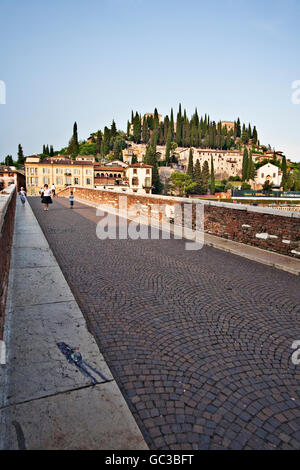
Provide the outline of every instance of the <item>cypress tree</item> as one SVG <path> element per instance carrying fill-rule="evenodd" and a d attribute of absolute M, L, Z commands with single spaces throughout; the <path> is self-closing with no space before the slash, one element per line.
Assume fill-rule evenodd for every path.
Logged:
<path fill-rule="evenodd" d="M 146 118 L 144 117 L 143 121 L 142 130 L 142 137 L 143 143 L 147 144 L 149 140 L 150 135 L 149 134 L 148 123 Z"/>
<path fill-rule="evenodd" d="M 141 139 L 141 120 L 139 114 L 136 112 L 133 123 L 133 132 L 134 142 L 136 143 L 140 143 Z"/>
<path fill-rule="evenodd" d="M 282 175 L 281 185 L 284 191 L 286 191 L 288 186 L 288 181 L 287 166 L 286 157 L 284 156 L 283 155 L 281 167 Z"/>
<path fill-rule="evenodd" d="M 214 168 L 213 157 L 211 154 L 211 164 L 210 181 L 210 191 L 213 196 L 215 193 L 215 181 Z"/>
<path fill-rule="evenodd" d="M 23 150 L 21 144 L 19 144 L 18 147 L 18 161 L 17 159 L 18 164 L 19 164 L 23 165 L 25 160 L 23 153 Z"/>
<path fill-rule="evenodd" d="M 111 130 L 111 137 L 114 138 L 117 134 L 117 130 L 116 125 L 114 120 L 112 121 Z"/>
<path fill-rule="evenodd" d="M 54 152 L 53 145 L 50 145 L 50 153 L 49 151 L 50 157 L 52 157 L 54 156 Z"/>
<path fill-rule="evenodd" d="M 170 122 L 171 134 L 171 139 L 175 138 L 174 137 L 174 123 L 173 108 L 171 108 Z"/>
<path fill-rule="evenodd" d="M 78 155 L 79 153 L 78 132 L 77 134 L 77 124 L 75 121 L 73 128 L 73 146 L 74 154 Z"/>
<path fill-rule="evenodd" d="M 193 152 L 192 148 L 190 148 L 189 155 L 188 165 L 187 170 L 187 176 L 188 174 L 193 181 L 194 176 L 194 172 L 193 157 Z"/>
<path fill-rule="evenodd" d="M 209 182 L 209 166 L 207 161 L 205 161 L 202 168 L 202 185 L 204 194 L 207 194 L 208 190 Z"/>
<path fill-rule="evenodd" d="M 130 134 L 130 123 L 128 119 L 127 124 L 127 135 L 129 138 Z"/>
<path fill-rule="evenodd" d="M 195 194 L 202 194 L 203 190 L 203 186 L 202 177 L 201 167 L 199 159 L 197 159 L 196 162 L 194 170 L 194 181 L 196 184 L 195 190 Z"/>
<path fill-rule="evenodd" d="M 179 110 L 177 115 L 176 130 L 176 141 L 179 147 L 182 143 L 182 117 L 181 108 L 181 104 L 179 104 Z"/>
<path fill-rule="evenodd" d="M 256 145 L 258 140 L 257 129 L 256 131 L 256 126 L 254 126 L 253 131 L 252 138 L 253 144 L 255 144 Z"/>
<path fill-rule="evenodd" d="M 246 147 L 245 146 L 244 151 L 242 166 L 242 181 L 246 181 L 247 180 L 248 172 L 248 151 Z"/>
<path fill-rule="evenodd" d="M 241 137 L 241 128 L 240 119 L 238 118 L 236 126 L 236 137 Z"/>
<path fill-rule="evenodd" d="M 110 138 L 111 138 L 110 134 L 110 130 L 106 125 L 104 128 L 103 144 L 102 148 L 103 156 L 107 155 L 109 153 L 110 147 Z"/>
<path fill-rule="evenodd" d="M 170 156 L 171 144 L 172 134 L 171 127 L 169 127 L 168 132 L 166 146 L 166 153 L 165 158 L 167 165 L 170 161 Z"/>
<path fill-rule="evenodd" d="M 99 129 L 97 133 L 96 144 L 96 155 L 99 155 L 101 151 L 102 134 L 100 130 Z"/>
<path fill-rule="evenodd" d="M 255 168 L 252 156 L 252 152 L 250 151 L 248 159 L 247 177 L 247 180 L 254 180 L 255 176 Z"/>

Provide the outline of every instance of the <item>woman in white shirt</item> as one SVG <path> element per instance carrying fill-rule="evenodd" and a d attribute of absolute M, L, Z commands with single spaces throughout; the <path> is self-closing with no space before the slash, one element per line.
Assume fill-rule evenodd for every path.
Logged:
<path fill-rule="evenodd" d="M 26 193 L 23 187 L 21 187 L 21 189 L 19 193 L 21 202 L 22 204 L 22 206 L 24 206 L 26 201 Z"/>
<path fill-rule="evenodd" d="M 47 184 L 44 185 L 43 196 L 41 201 L 44 205 L 45 204 L 44 210 L 47 211 L 48 209 L 48 205 L 51 204 L 52 204 L 51 194 L 51 190 L 49 189 Z"/>

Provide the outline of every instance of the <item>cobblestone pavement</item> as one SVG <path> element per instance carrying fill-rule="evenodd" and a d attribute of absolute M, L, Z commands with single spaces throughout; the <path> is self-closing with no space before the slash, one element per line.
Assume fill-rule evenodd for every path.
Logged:
<path fill-rule="evenodd" d="M 150 448 L 155 450 L 230 449 L 300 449 L 300 367 L 292 364 L 292 343 L 300 338 L 300 282 L 297 276 L 208 247 L 198 251 L 184 251 L 184 240 L 99 240 L 96 236 L 96 224 L 100 219 L 93 208 L 77 203 L 74 210 L 70 210 L 66 199 L 56 200 L 48 212 L 43 212 L 39 198 L 30 198 L 30 203 L 95 338 Z"/>

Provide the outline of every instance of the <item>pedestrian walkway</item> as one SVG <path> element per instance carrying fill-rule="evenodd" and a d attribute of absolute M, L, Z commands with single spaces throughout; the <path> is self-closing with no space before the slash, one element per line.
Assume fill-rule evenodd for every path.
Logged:
<path fill-rule="evenodd" d="M 63 275 L 28 202 L 23 208 L 18 200 L 16 214 L 4 333 L 7 354 L 6 365 L 0 365 L 0 449 L 107 449 L 118 450 L 147 449 L 144 439 L 92 335 L 88 332 L 85 320 Z M 96 370 L 101 372 L 109 381 L 103 380 L 90 369 L 93 376 L 98 377 L 99 384 L 93 385 L 90 376 L 84 374 L 73 364 L 69 363 L 57 346 L 58 342 L 64 342 L 74 347 L 79 347 L 84 360 Z"/>
<path fill-rule="evenodd" d="M 185 251 L 185 240 L 98 239 L 95 229 L 103 217 L 97 216 L 95 208 L 75 202 L 75 209 L 69 210 L 67 198 L 56 198 L 48 213 L 43 212 L 39 198 L 30 198 L 30 203 L 55 256 L 103 355 L 150 449 L 157 450 L 238 449 L 300 449 L 300 399 L 299 392 L 300 368 L 292 362 L 292 344 L 300 338 L 300 299 L 299 276 L 208 246 L 198 251 Z"/>

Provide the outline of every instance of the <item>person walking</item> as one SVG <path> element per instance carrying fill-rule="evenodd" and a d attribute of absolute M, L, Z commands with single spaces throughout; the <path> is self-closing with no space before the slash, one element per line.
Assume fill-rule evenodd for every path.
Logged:
<path fill-rule="evenodd" d="M 23 207 L 25 205 L 26 199 L 26 193 L 23 187 L 22 186 L 19 193 L 20 197 L 20 199 Z"/>
<path fill-rule="evenodd" d="M 70 209 L 73 209 L 74 203 L 74 198 L 73 191 L 70 191 L 69 201 L 70 205 Z"/>
<path fill-rule="evenodd" d="M 53 197 L 55 197 L 55 195 L 56 187 L 54 183 L 53 183 L 51 187 L 51 189 Z"/>
<path fill-rule="evenodd" d="M 51 190 L 49 188 L 47 184 L 45 184 L 43 190 L 43 194 L 41 202 L 45 205 L 44 210 L 44 211 L 48 211 L 48 208 L 49 204 L 52 204 L 51 194 Z"/>

